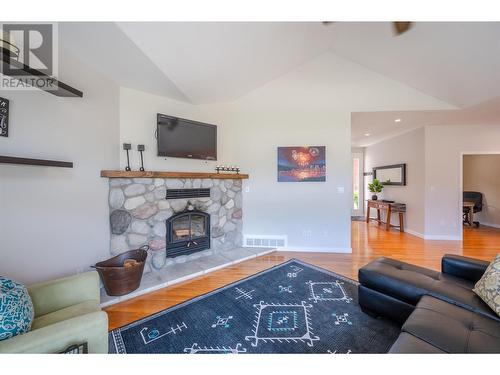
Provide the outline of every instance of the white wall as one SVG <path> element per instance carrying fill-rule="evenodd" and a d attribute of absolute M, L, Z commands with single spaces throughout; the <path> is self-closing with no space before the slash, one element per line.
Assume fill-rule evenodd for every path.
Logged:
<path fill-rule="evenodd" d="M 367 147 L 365 149 L 365 172 L 371 172 L 373 167 L 396 164 L 406 163 L 407 167 L 407 176 L 406 186 L 392 186 L 388 185 L 384 187 L 381 197 L 403 203 L 406 203 L 407 210 L 405 216 L 405 230 L 413 235 L 423 236 L 425 231 L 425 217 L 424 213 L 425 197 L 425 159 L 423 151 L 425 146 L 425 129 L 421 128 Z M 365 183 L 372 182 L 372 177 L 365 177 Z M 397 218 L 393 217 L 393 223 L 397 224 Z M 366 193 L 368 199 L 371 195 L 370 193 Z"/>
<path fill-rule="evenodd" d="M 319 108 L 312 110 L 303 104 L 300 110 L 292 103 L 276 110 L 263 108 L 246 103 L 235 109 L 229 121 L 234 129 L 235 160 L 251 178 L 244 185 L 250 191 L 244 190 L 244 233 L 254 235 L 287 235 L 289 248 L 307 251 L 350 251 L 351 165 L 350 142 L 350 115 L 346 112 L 338 112 L 333 109 Z M 327 182 L 277 183 L 277 146 L 300 146 L 303 145 L 326 146 Z M 277 93 L 267 92 L 262 98 L 262 105 L 272 97 L 278 97 L 287 91 Z M 342 193 L 337 192 L 338 186 L 344 189 Z M 319 91 L 315 98 L 321 97 Z"/>
<path fill-rule="evenodd" d="M 144 155 L 146 170 L 188 171 L 196 172 L 213 172 L 217 164 L 229 164 L 234 161 L 231 155 L 232 150 L 231 146 L 230 133 L 227 129 L 228 124 L 220 121 L 221 116 L 218 112 L 214 112 L 210 107 L 199 105 L 194 105 L 147 93 L 122 87 L 120 91 L 120 144 L 125 142 L 132 143 L 133 149 L 130 153 L 131 164 L 132 170 L 138 170 L 140 166 L 140 156 L 137 150 L 137 144 L 144 144 L 146 148 Z M 218 161 L 213 161 L 191 160 L 192 159 L 158 157 L 156 140 L 154 134 L 157 124 L 157 113 L 165 114 L 188 119 L 216 124 L 218 128 Z M 123 169 L 126 165 L 126 152 L 120 151 L 120 164 Z"/>
<path fill-rule="evenodd" d="M 483 206 L 482 211 L 475 214 L 475 220 L 477 220 L 483 225 L 487 225 L 500 228 L 500 154 L 484 154 L 482 155 L 464 155 L 463 160 L 463 191 L 477 191 L 483 193 Z"/>
<path fill-rule="evenodd" d="M 318 251 L 350 251 L 351 243 L 350 239 L 352 195 L 352 174 L 350 138 L 351 112 L 372 110 L 437 108 L 443 104 L 439 101 L 351 62 L 328 53 L 275 80 L 232 103 L 226 104 L 220 112 L 232 133 L 235 159 L 251 177 L 245 184 L 251 190 L 244 194 L 244 230 L 245 234 L 287 235 L 291 249 Z M 298 145 L 325 145 L 327 152 L 327 181 L 323 183 L 277 183 L 277 146 L 294 146 Z M 338 192 L 337 188 L 344 188 L 343 193 Z"/>
<path fill-rule="evenodd" d="M 26 283 L 31 283 L 71 274 L 87 267 L 109 254 L 109 217 L 107 201 L 108 188 L 106 180 L 99 177 L 100 169 L 117 169 L 119 161 L 118 89 L 116 85 L 95 73 L 61 50 L 59 65 L 61 79 L 84 92 L 84 98 L 60 98 L 38 90 L 28 92 L 0 91 L 0 95 L 10 100 L 11 112 L 9 138 L 0 137 L 0 155 L 74 161 L 74 169 L 9 165 L 0 165 L 0 273 Z"/>
<path fill-rule="evenodd" d="M 426 194 L 425 230 L 429 238 L 442 239 L 461 239 L 462 231 L 462 206 L 462 155 L 491 152 L 500 154 L 500 124 L 498 125 L 458 125 L 428 126 L 425 131 L 426 187 Z"/>

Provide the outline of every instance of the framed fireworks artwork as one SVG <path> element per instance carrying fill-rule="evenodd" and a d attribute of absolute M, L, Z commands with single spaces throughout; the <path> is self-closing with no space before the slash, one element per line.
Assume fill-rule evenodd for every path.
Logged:
<path fill-rule="evenodd" d="M 278 182 L 326 182 L 326 146 L 310 146 L 308 147 L 278 147 Z"/>

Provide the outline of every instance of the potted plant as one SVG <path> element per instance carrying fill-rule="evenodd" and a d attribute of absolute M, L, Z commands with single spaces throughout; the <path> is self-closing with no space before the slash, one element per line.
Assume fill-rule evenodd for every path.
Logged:
<path fill-rule="evenodd" d="M 382 191 L 384 187 L 382 183 L 377 179 L 374 179 L 373 182 L 368 184 L 368 188 L 371 193 L 373 193 L 372 198 L 372 200 L 376 200 L 378 199 L 377 194 L 382 192 Z"/>

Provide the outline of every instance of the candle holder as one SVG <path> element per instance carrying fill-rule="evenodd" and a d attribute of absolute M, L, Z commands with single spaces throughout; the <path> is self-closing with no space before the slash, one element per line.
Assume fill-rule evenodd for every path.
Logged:
<path fill-rule="evenodd" d="M 145 151 L 145 145 L 140 144 L 140 145 L 137 146 L 137 150 L 140 152 L 141 164 L 140 171 L 145 171 L 144 167 L 143 156 L 143 151 Z"/>
<path fill-rule="evenodd" d="M 236 174 L 239 174 L 240 170 L 240 168 L 236 166 L 221 166 L 217 165 L 215 169 L 218 175 L 221 171 L 224 172 L 236 172 Z"/>
<path fill-rule="evenodd" d="M 125 168 L 126 171 L 131 171 L 130 164 L 129 154 L 129 150 L 131 150 L 131 143 L 123 143 L 123 148 L 126 152 L 127 158 L 127 166 Z"/>

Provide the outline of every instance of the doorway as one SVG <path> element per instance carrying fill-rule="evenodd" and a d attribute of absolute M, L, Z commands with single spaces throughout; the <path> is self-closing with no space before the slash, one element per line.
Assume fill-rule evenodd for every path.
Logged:
<path fill-rule="evenodd" d="M 468 231 L 477 231 L 482 228 L 489 229 L 500 229 L 500 175 L 497 171 L 500 164 L 500 154 L 486 154 L 463 154 L 462 167 L 461 206 L 463 232 Z"/>
<path fill-rule="evenodd" d="M 363 172 L 363 162 L 364 156 L 362 152 L 352 152 L 352 175 L 353 179 L 352 184 L 352 196 L 351 217 L 362 217 L 364 214 L 364 195 Z"/>

